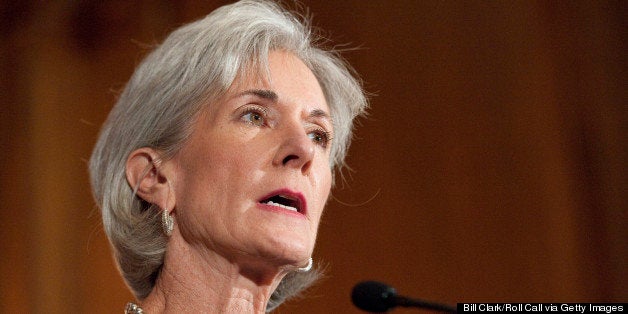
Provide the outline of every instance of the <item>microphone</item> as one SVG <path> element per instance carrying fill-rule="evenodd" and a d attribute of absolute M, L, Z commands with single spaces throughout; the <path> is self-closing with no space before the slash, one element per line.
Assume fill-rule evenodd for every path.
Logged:
<path fill-rule="evenodd" d="M 353 289 L 352 294 L 352 301 L 355 306 L 365 311 L 372 312 L 386 312 L 391 309 L 398 306 L 407 307 L 412 307 L 451 313 L 457 313 L 456 309 L 450 306 L 442 304 L 409 298 L 397 295 L 396 290 L 386 284 L 374 281 L 366 281 L 358 283 Z"/>

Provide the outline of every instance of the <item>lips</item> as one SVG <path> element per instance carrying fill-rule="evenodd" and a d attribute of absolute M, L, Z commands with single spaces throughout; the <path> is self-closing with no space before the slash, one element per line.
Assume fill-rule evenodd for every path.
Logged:
<path fill-rule="evenodd" d="M 305 215 L 307 211 L 307 206 L 306 201 L 304 197 L 301 193 L 292 191 L 287 189 L 280 189 L 270 193 L 266 196 L 259 200 L 259 203 L 276 208 L 280 208 L 291 212 L 298 213 Z"/>

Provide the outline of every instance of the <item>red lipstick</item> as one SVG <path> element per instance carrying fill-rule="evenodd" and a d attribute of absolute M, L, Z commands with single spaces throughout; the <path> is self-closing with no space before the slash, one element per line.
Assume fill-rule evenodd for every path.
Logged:
<path fill-rule="evenodd" d="M 293 191 L 287 188 L 283 188 L 269 193 L 265 196 L 261 198 L 258 202 L 264 209 L 284 212 L 290 214 L 301 216 L 305 216 L 307 213 L 307 203 L 305 198 L 302 193 Z"/>

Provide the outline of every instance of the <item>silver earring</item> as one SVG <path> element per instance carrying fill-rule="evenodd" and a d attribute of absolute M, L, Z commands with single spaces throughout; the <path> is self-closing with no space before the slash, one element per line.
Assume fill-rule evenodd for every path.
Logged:
<path fill-rule="evenodd" d="M 296 269 L 296 272 L 306 272 L 310 271 L 313 265 L 313 259 L 310 257 L 308 261 L 308 263 L 305 267 L 299 268 Z"/>
<path fill-rule="evenodd" d="M 173 223 L 173 218 L 169 215 L 169 211 L 165 208 L 162 212 L 162 228 L 165 235 L 169 237 L 172 234 L 174 222 Z"/>

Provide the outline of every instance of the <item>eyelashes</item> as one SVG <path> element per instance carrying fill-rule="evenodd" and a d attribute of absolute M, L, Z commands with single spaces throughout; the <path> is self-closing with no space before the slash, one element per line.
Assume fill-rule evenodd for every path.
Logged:
<path fill-rule="evenodd" d="M 272 127 L 272 120 L 269 116 L 268 109 L 262 106 L 256 105 L 250 105 L 243 108 L 243 109 L 239 115 L 239 119 L 243 122 L 255 127 Z M 315 144 L 325 148 L 329 146 L 332 140 L 332 133 L 317 125 L 307 130 L 307 135 Z"/>
<path fill-rule="evenodd" d="M 316 129 L 311 131 L 308 133 L 308 137 L 314 142 L 319 145 L 325 148 L 329 145 L 332 139 L 331 134 L 331 133 L 320 128 L 321 129 Z"/>
<path fill-rule="evenodd" d="M 267 119 L 268 113 L 266 108 L 259 106 L 252 106 L 245 108 L 244 112 L 240 115 L 240 119 L 247 123 L 251 124 L 255 126 L 262 126 L 267 125 Z"/>

